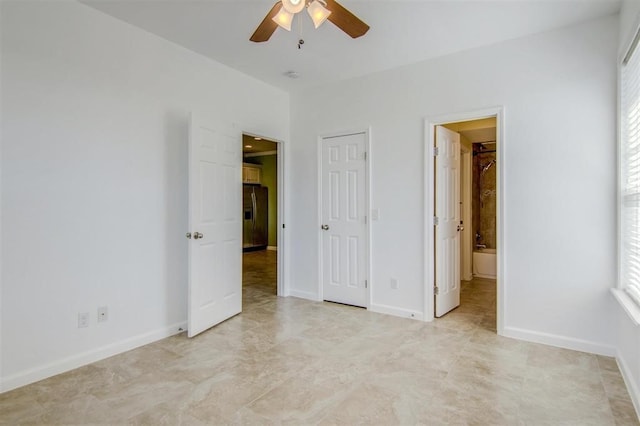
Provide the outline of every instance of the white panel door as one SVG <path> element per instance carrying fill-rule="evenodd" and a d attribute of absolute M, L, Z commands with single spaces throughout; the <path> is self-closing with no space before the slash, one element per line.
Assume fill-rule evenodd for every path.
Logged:
<path fill-rule="evenodd" d="M 435 281 L 437 288 L 435 299 L 435 316 L 440 317 L 460 305 L 460 142 L 459 134 L 441 126 L 436 126 L 436 145 L 438 153 L 435 158 L 435 179 L 436 183 L 435 196 L 435 214 L 437 221 L 435 228 Z"/>
<path fill-rule="evenodd" d="M 242 243 L 241 196 L 242 192 L 241 169 L 240 134 L 220 124 L 211 123 L 192 114 L 190 126 L 189 151 L 189 236 L 188 336 L 191 337 L 241 312 L 242 306 L 242 274 L 241 267 Z"/>
<path fill-rule="evenodd" d="M 321 226 L 322 238 L 322 280 L 324 300 L 364 307 L 367 307 L 367 262 L 366 187 L 366 133 L 360 133 L 335 137 L 323 138 L 321 147 L 322 157 L 321 183 L 322 189 L 322 222 Z"/>

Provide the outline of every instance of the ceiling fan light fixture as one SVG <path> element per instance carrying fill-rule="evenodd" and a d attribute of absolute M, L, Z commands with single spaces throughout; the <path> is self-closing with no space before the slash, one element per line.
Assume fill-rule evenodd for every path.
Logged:
<path fill-rule="evenodd" d="M 337 0 L 278 0 L 266 15 L 256 29 L 249 40 L 256 43 L 261 43 L 269 40 L 276 30 L 280 27 L 291 31 L 292 24 L 295 15 L 307 6 L 308 12 L 313 21 L 317 29 L 326 19 L 330 20 L 333 24 L 353 39 L 364 36 L 371 27 L 348 10 L 339 4 Z M 298 44 L 299 49 L 302 45 L 304 40 L 300 37 Z M 300 23 L 302 27 L 302 19 Z"/>
<path fill-rule="evenodd" d="M 313 0 L 306 9 L 313 22 L 316 29 L 322 25 L 327 19 L 331 13 L 321 2 L 317 0 Z"/>
<path fill-rule="evenodd" d="M 299 12 L 304 8 L 306 1 L 307 0 L 282 0 L 282 4 L 284 9 L 288 12 L 292 14 L 295 14 Z"/>
<path fill-rule="evenodd" d="M 287 31 L 291 31 L 292 20 L 294 15 L 283 8 L 281 8 L 279 12 L 272 19 L 276 24 Z"/>

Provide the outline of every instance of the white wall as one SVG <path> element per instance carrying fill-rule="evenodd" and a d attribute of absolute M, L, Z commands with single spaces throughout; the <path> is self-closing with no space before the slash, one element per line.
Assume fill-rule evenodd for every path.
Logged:
<path fill-rule="evenodd" d="M 620 306 L 616 306 L 617 321 L 614 328 L 617 330 L 617 356 L 618 362 L 637 412 L 640 413 L 640 329 Z M 619 59 L 623 58 L 637 30 L 640 23 L 640 2 L 633 0 L 627 0 L 622 3 L 620 15 L 620 24 Z"/>
<path fill-rule="evenodd" d="M 394 310 L 398 314 L 423 313 L 424 269 L 423 265 L 424 173 L 424 120 L 427 116 L 462 112 L 500 105 L 505 107 L 504 163 L 505 197 L 504 235 L 506 303 L 505 334 L 531 340 L 604 353 L 613 353 L 612 321 L 613 303 L 608 291 L 615 281 L 615 135 L 617 15 L 572 27 L 480 48 L 295 94 L 291 99 L 292 177 L 293 194 L 291 232 L 296 236 L 292 241 L 292 294 L 317 298 L 319 228 L 316 217 L 317 197 L 317 134 L 372 127 L 372 208 L 380 209 L 380 220 L 372 223 L 372 308 Z M 401 280 L 398 291 L 390 288 L 390 277 Z"/>
<path fill-rule="evenodd" d="M 176 332 L 186 320 L 187 240 L 183 237 L 187 229 L 187 163 L 186 152 L 188 113 L 193 110 L 240 124 L 241 128 L 282 140 L 289 140 L 288 94 L 75 2 L 2 3 L 1 37 L 2 131 L 2 260 L 5 267 L 2 271 L 2 385 L 5 390 Z M 92 325 L 85 329 L 77 329 L 77 313 L 90 312 Z M 96 324 L 96 308 L 105 305 L 109 306 L 109 322 Z"/>

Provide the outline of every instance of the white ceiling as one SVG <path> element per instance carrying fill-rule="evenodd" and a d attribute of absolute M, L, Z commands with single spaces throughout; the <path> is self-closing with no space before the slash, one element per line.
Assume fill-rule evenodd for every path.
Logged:
<path fill-rule="evenodd" d="M 275 142 L 263 139 L 256 140 L 255 137 L 243 134 L 243 154 L 252 154 L 262 152 L 268 152 L 277 150 L 277 143 Z"/>
<path fill-rule="evenodd" d="M 496 127 L 492 127 L 488 128 L 480 128 L 476 129 L 466 130 L 459 131 L 460 134 L 466 138 L 469 142 L 474 143 L 491 142 L 496 141 Z"/>
<path fill-rule="evenodd" d="M 316 30 L 307 14 L 298 14 L 291 33 L 279 28 L 267 43 L 251 43 L 248 39 L 276 0 L 157 0 L 153 1 L 127 0 L 82 0 L 85 4 L 273 85 L 290 91 L 300 87 L 321 84 L 393 68 L 435 57 L 545 31 L 619 12 L 620 0 L 498 0 L 382 1 L 344 0 L 339 2 L 371 26 L 370 32 L 358 39 L 352 39 L 328 21 Z M 305 43 L 301 50 L 297 48 L 300 20 Z M 288 71 L 296 71 L 301 74 L 297 80 L 283 75 Z"/>

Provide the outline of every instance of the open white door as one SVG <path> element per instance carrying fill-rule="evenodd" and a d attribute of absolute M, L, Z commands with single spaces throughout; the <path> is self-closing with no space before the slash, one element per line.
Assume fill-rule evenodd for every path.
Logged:
<path fill-rule="evenodd" d="M 242 308 L 242 277 L 241 264 L 242 246 L 241 197 L 242 192 L 241 171 L 240 133 L 222 125 L 208 122 L 192 114 L 189 137 L 189 230 L 187 235 L 189 239 L 188 328 L 188 336 L 191 337 L 241 312 Z"/>
<path fill-rule="evenodd" d="M 435 233 L 435 316 L 440 317 L 460 305 L 460 161 L 460 138 L 459 134 L 441 126 L 436 126 L 436 144 L 437 154 L 435 158 L 435 214 L 436 218 Z"/>
<path fill-rule="evenodd" d="M 321 142 L 322 162 L 321 168 L 322 252 L 322 280 L 324 300 L 363 307 L 367 307 L 367 256 L 366 193 L 367 189 L 366 166 L 366 132 L 348 135 L 323 138 Z"/>

